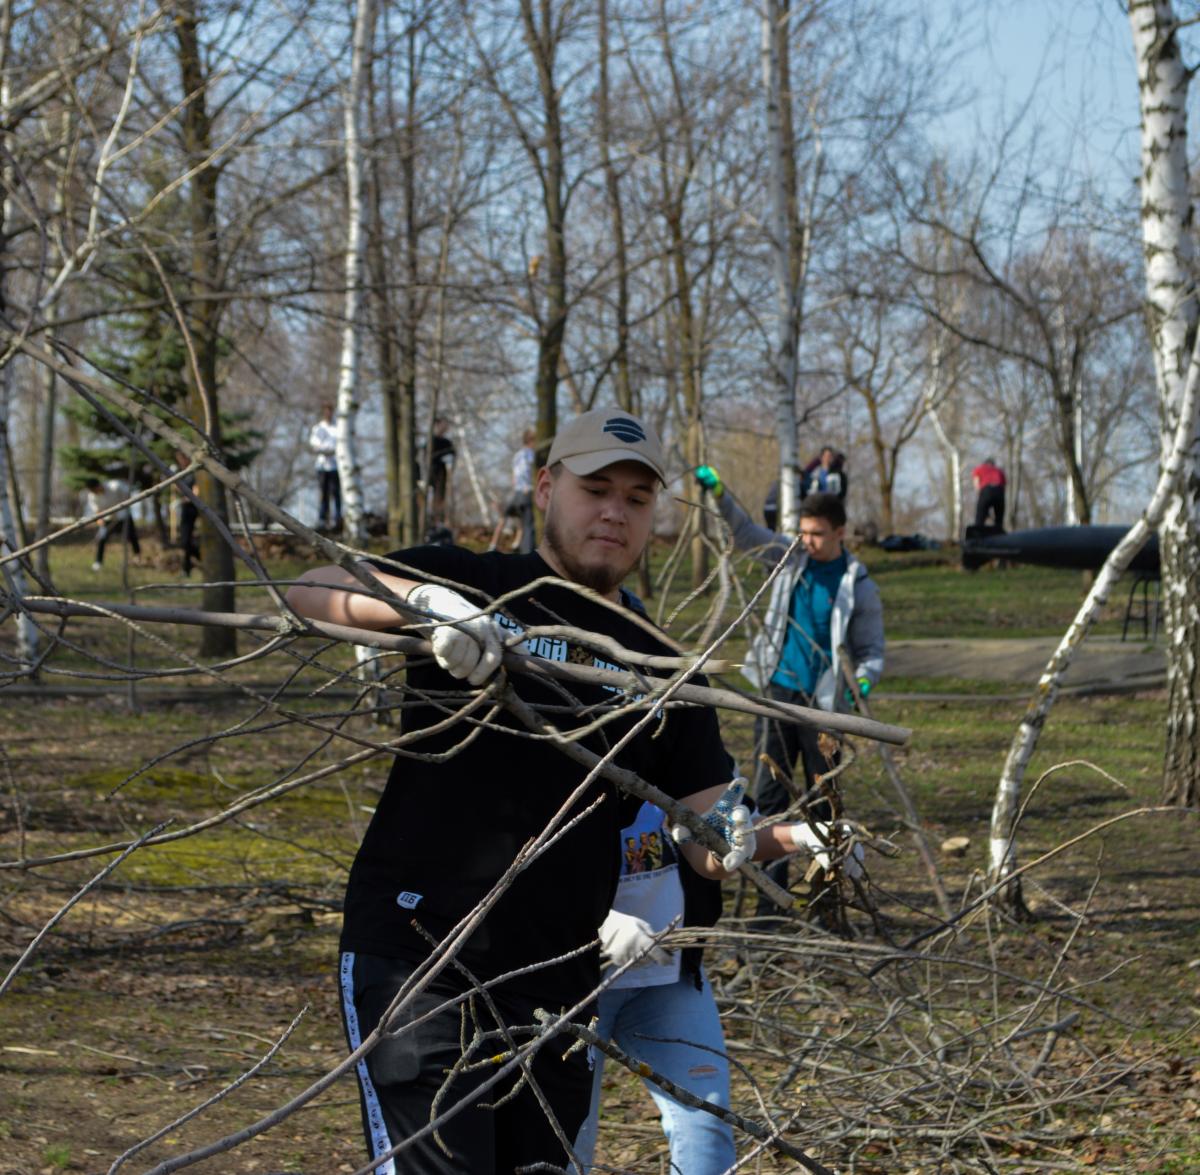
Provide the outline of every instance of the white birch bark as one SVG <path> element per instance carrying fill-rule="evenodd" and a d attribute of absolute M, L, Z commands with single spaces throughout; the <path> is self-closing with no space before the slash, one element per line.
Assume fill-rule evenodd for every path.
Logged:
<path fill-rule="evenodd" d="M 10 483 L 8 425 L 10 414 L 13 359 L 11 354 L 0 371 L 0 555 L 19 549 L 21 545 L 8 489 Z M 31 666 L 37 658 L 39 642 L 37 629 L 27 614 L 18 614 L 16 621 L 18 659 L 24 666 Z M 0 587 L 11 599 L 20 599 L 28 595 L 26 577 L 17 560 L 0 564 Z"/>
<path fill-rule="evenodd" d="M 1142 222 L 1148 314 L 1160 407 L 1163 461 L 1188 410 L 1184 389 L 1191 376 L 1187 368 L 1197 328 L 1194 226 L 1187 147 L 1187 101 L 1191 72 L 1182 59 L 1171 0 L 1130 0 L 1128 7 L 1138 75 L 1141 116 Z M 1200 794 L 1200 731 L 1197 727 L 1200 687 L 1197 643 L 1200 639 L 1200 489 L 1194 431 L 1186 467 L 1165 507 L 1159 528 L 1167 673 L 1167 707 L 1164 800 L 1194 804 Z"/>
<path fill-rule="evenodd" d="M 11 479 L 8 457 L 11 450 L 8 438 L 14 354 L 10 352 L 0 360 L 4 364 L 0 370 L 0 554 L 19 549 L 20 542 L 9 491 Z M 11 96 L 10 69 L 13 24 L 13 0 L 1 0 L 0 5 L 0 127 L 10 127 Z M 26 614 L 17 616 L 17 654 L 20 662 L 30 666 L 35 662 L 38 650 L 38 631 Z M 27 593 L 25 576 L 19 564 L 14 561 L 0 565 L 2 589 L 12 598 L 22 599 Z M 8 265 L 0 266 L 0 309 L 8 311 Z M 7 229 L 13 213 L 12 201 L 6 196 L 3 200 L 0 224 Z M 11 174 L 4 174 L 4 191 L 13 191 Z M 5 173 L 12 170 L 5 165 Z"/>
<path fill-rule="evenodd" d="M 337 438 L 336 455 L 342 495 L 344 536 L 349 542 L 360 546 L 365 536 L 364 498 L 356 432 L 362 347 L 362 291 L 365 262 L 365 196 L 362 179 L 362 138 L 365 64 L 374 25 L 374 0 L 356 0 L 350 76 L 344 108 L 345 159 L 347 186 L 347 233 L 346 237 L 344 321 L 335 414 Z"/>
<path fill-rule="evenodd" d="M 1074 427 L 1073 448 L 1076 467 L 1080 470 L 1084 469 L 1083 433 L 1084 419 L 1082 388 L 1076 380 L 1072 393 L 1073 429 Z M 1070 521 L 1072 525 L 1079 525 L 1083 520 L 1083 503 L 1079 500 L 1077 487 L 1075 481 L 1068 472 L 1067 490 L 1070 507 Z"/>
<path fill-rule="evenodd" d="M 476 504 L 480 521 L 487 525 L 491 519 L 491 512 L 474 457 L 472 445 L 467 429 L 460 423 L 454 429 L 456 453 L 461 453 Z M 453 389 L 447 384 L 442 391 L 454 421 L 464 421 L 463 410 Z"/>
<path fill-rule="evenodd" d="M 943 401 L 940 388 L 941 380 L 941 340 L 934 343 L 930 364 L 930 372 L 925 384 L 923 396 L 926 412 L 948 463 L 951 499 L 950 535 L 959 540 L 963 534 L 963 515 L 961 455 L 957 446 L 944 426 L 939 412 Z"/>
<path fill-rule="evenodd" d="M 1195 469 L 1197 386 L 1200 381 L 1200 358 L 1195 347 L 1197 314 L 1186 141 L 1186 101 L 1189 76 L 1174 40 L 1174 18 L 1169 0 L 1130 0 L 1129 12 L 1139 78 L 1142 151 L 1142 222 L 1147 298 L 1158 389 L 1163 411 L 1162 465 L 1154 493 L 1143 514 L 1110 554 L 1073 622 L 1046 667 L 1009 750 L 993 809 L 989 847 L 989 870 L 992 883 L 1001 882 L 1015 869 L 1015 825 L 1024 775 L 1067 668 L 1114 584 L 1157 526 L 1165 539 L 1177 519 L 1187 528 L 1193 518 L 1183 489 Z M 1164 550 L 1164 593 L 1192 591 L 1167 583 L 1168 567 Z M 1019 886 L 1008 886 L 1008 900 L 1020 907 Z M 1196 651 L 1191 647 L 1182 658 L 1194 666 Z M 1172 650 L 1168 649 L 1168 672 L 1170 680 Z"/>
<path fill-rule="evenodd" d="M 1197 386 L 1200 381 L 1200 355 L 1193 353 L 1181 402 L 1177 406 L 1178 415 L 1172 450 L 1163 466 L 1152 497 L 1141 518 L 1130 528 L 1107 558 L 1087 596 L 1043 672 L 1034 695 L 1010 747 L 994 802 L 989 843 L 989 876 L 993 883 L 1001 881 L 1015 869 L 1015 825 L 1024 775 L 1063 678 L 1076 652 L 1116 583 L 1155 529 L 1172 500 L 1179 496 L 1178 484 L 1184 468 L 1191 459 L 1196 424 Z"/>
<path fill-rule="evenodd" d="M 56 427 L 58 414 L 56 373 L 44 367 L 41 372 L 43 396 L 37 505 L 36 537 L 40 539 L 49 533 L 54 488 Z M 66 210 L 66 191 L 70 178 L 70 171 L 67 144 L 70 140 L 72 113 L 64 113 L 61 120 L 62 147 L 59 153 L 60 174 L 55 184 L 51 213 L 51 223 L 60 224 Z M 53 348 L 58 321 L 58 300 L 54 298 L 47 303 L 44 315 L 46 343 Z M 45 545 L 35 555 L 37 573 L 46 579 L 50 576 L 49 547 Z"/>
<path fill-rule="evenodd" d="M 148 27 L 145 0 L 138 0 L 135 28 L 129 53 L 125 82 L 120 103 L 112 124 L 99 153 L 91 189 L 86 231 L 75 249 L 64 258 L 55 277 L 42 294 L 40 307 L 47 307 L 58 299 L 66 283 L 78 271 L 82 275 L 91 267 L 104 237 L 115 234 L 124 224 L 123 217 L 115 224 L 103 229 L 100 224 L 101 209 L 104 202 L 107 172 L 121 152 L 117 146 L 132 107 L 139 71 L 140 53 Z M 129 151 L 134 144 L 127 144 L 122 151 Z M 148 23 L 152 23 L 158 18 L 156 13 Z M 149 133 L 144 131 L 138 141 Z"/>
<path fill-rule="evenodd" d="M 51 369 L 43 368 L 40 373 L 43 395 L 38 478 L 37 509 L 35 535 L 39 540 L 49 533 L 54 485 L 57 412 L 57 376 Z M 57 306 L 52 303 L 46 314 L 47 329 L 45 335 L 48 345 L 54 346 Z M 42 547 L 35 556 L 39 574 L 45 577 L 49 575 L 49 547 Z"/>

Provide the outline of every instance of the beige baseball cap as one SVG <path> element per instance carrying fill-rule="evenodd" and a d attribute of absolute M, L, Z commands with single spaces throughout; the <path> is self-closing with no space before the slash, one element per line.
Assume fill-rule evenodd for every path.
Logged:
<path fill-rule="evenodd" d="M 586 476 L 621 461 L 636 461 L 648 466 L 664 484 L 666 480 L 661 442 L 652 428 L 638 417 L 618 409 L 600 408 L 577 415 L 558 430 L 550 449 L 547 464 L 552 466 L 561 460 L 569 471 L 579 476 Z"/>

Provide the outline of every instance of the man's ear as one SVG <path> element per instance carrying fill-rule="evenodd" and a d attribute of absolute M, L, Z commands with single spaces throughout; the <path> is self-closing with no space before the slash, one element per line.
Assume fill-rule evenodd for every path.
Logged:
<path fill-rule="evenodd" d="M 535 481 L 534 500 L 539 510 L 545 512 L 548 505 L 554 480 L 548 467 L 544 466 L 538 470 Z"/>

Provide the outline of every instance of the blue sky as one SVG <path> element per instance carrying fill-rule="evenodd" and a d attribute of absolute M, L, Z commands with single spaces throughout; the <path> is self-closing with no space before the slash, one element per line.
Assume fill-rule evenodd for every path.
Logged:
<path fill-rule="evenodd" d="M 1079 173 L 1088 172 L 1106 184 L 1127 185 L 1136 173 L 1138 116 L 1136 79 L 1127 18 L 1121 0 L 920 0 L 936 27 L 952 27 L 959 52 L 950 78 L 961 86 L 968 101 L 941 122 L 948 143 L 965 147 L 996 138 L 1028 103 L 1023 125 L 1029 130 L 1037 126 L 1047 147 L 1063 168 Z"/>

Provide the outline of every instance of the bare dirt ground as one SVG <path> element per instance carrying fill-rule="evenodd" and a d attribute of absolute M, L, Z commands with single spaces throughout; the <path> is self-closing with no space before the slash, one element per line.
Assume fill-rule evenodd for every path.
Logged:
<path fill-rule="evenodd" d="M 339 898 L 353 845 L 375 793 L 369 771 L 256 811 L 218 835 L 153 854 L 113 876 L 55 927 L 0 1001 L 0 1175 L 107 1172 L 122 1153 L 236 1082 L 305 1014 L 278 1054 L 231 1095 L 185 1125 L 173 1127 L 118 1169 L 140 1173 L 255 1122 L 305 1089 L 345 1055 L 334 983 Z M 915 1157 L 964 1107 L 914 1081 L 900 1102 L 879 1107 L 876 1140 L 868 1117 L 826 1161 L 839 1172 L 1127 1171 L 1171 1175 L 1200 1170 L 1200 878 L 1195 821 L 1173 814 L 1120 825 L 1064 854 L 1033 876 L 1027 892 L 1040 917 L 1032 926 L 975 923 L 983 959 L 999 973 L 1025 976 L 1011 985 L 987 971 L 947 972 L 937 984 L 953 1008 L 920 1012 L 902 1031 L 921 1034 L 921 1015 L 960 1034 L 968 1051 L 1003 1007 L 1026 1007 L 1030 1027 L 1080 1014 L 1062 1034 L 1028 1095 L 1015 1098 L 1005 1075 L 1030 1071 L 1049 1038 L 1043 1033 L 983 1049 L 964 1060 L 948 1045 L 938 1065 L 976 1070 L 960 1088 L 975 1097 L 967 1139 L 942 1164 Z M 176 707 L 129 714 L 117 703 L 91 700 L 3 703 L 6 803 L 0 810 L 0 847 L 7 862 L 110 841 L 169 817 L 182 822 L 211 810 L 281 753 L 286 733 L 188 757 L 113 792 L 128 770 L 188 735 L 229 725 L 238 711 Z M 795 1130 L 811 1145 L 861 1107 L 857 1091 L 912 1060 L 881 1047 L 870 998 L 887 977 L 867 983 L 851 952 L 904 944 L 922 925 L 928 890 L 912 852 L 895 859 L 870 858 L 879 920 L 855 916 L 857 947 L 824 948 L 803 937 L 758 947 L 748 974 L 746 940 L 723 938 L 709 955 L 740 1076 L 736 1106 L 761 1119 L 759 1100 L 797 1059 L 806 1065 Z M 944 702 L 890 704 L 880 698 L 881 717 L 917 726 L 920 736 L 899 758 L 935 840 L 967 830 L 973 838 L 969 856 L 941 861 L 952 893 L 969 894 L 983 845 L 996 760 L 1012 730 L 1013 706 L 968 715 Z M 1132 796 L 1085 773 L 1059 775 L 1038 794 L 1024 848 L 1030 857 L 1155 794 L 1153 728 L 1160 698 L 1065 702 L 1047 746 L 1048 761 L 1070 758 L 1083 744 L 1133 788 Z M 364 1162 L 354 1085 L 345 1079 L 318 1100 L 244 1146 L 187 1168 L 211 1175 L 353 1172 Z M 8 969 L 39 928 L 106 859 L 94 858 L 45 868 L 0 870 L 0 944 Z M 614 1170 L 653 1174 L 665 1170 L 661 1130 L 635 1078 L 609 1073 L 600 1155 Z M 864 747 L 851 784 L 854 816 L 899 843 L 873 753 Z M 1029 1013 L 1028 993 L 1047 983 L 1071 988 Z M 758 1157 L 748 1171 L 798 1171 L 792 1162 Z"/>

